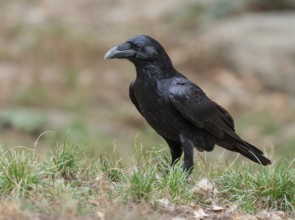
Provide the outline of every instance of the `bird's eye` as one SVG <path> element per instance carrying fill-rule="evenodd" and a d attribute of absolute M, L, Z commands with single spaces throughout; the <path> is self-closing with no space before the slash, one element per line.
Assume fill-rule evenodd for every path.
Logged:
<path fill-rule="evenodd" d="M 135 47 L 137 49 L 141 49 L 143 46 L 139 44 L 136 44 Z"/>

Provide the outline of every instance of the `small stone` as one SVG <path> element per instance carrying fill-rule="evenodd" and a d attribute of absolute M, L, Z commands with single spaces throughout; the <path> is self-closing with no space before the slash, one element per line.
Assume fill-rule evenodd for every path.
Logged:
<path fill-rule="evenodd" d="M 159 205 L 160 205 L 165 208 L 167 208 L 169 205 L 169 200 L 165 198 L 160 199 L 158 201 Z"/>
<path fill-rule="evenodd" d="M 197 219 L 204 219 L 204 217 L 208 217 L 209 215 L 205 213 L 203 209 L 201 208 L 197 209 L 199 210 L 194 211 L 194 218 Z"/>
<path fill-rule="evenodd" d="M 105 220 L 105 213 L 98 211 L 97 214 L 99 220 Z"/>
<path fill-rule="evenodd" d="M 224 208 L 220 206 L 216 205 L 213 205 L 212 204 L 211 209 L 216 212 L 220 212 L 224 210 Z"/>

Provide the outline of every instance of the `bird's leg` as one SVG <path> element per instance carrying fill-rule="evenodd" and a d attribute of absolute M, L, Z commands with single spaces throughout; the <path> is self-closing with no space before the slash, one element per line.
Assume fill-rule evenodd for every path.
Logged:
<path fill-rule="evenodd" d="M 183 170 L 184 172 L 188 172 L 190 174 L 192 172 L 193 168 L 194 150 L 194 145 L 192 141 L 181 135 L 180 134 L 180 139 L 183 147 L 184 155 L 184 159 Z"/>
<path fill-rule="evenodd" d="M 171 141 L 173 140 L 167 139 L 165 138 L 166 141 L 169 146 L 172 159 L 171 166 L 175 165 L 179 160 L 182 154 L 182 151 L 181 144 L 177 142 Z"/>
<path fill-rule="evenodd" d="M 172 159 L 171 166 L 175 165 L 179 160 L 182 154 L 182 150 L 180 146 L 175 147 L 173 146 L 169 146 L 170 148 L 171 155 Z"/>

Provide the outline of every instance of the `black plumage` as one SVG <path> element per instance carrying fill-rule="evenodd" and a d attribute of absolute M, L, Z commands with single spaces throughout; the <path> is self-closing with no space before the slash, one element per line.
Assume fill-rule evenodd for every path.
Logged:
<path fill-rule="evenodd" d="M 178 161 L 183 151 L 184 155 L 184 163 L 183 167 L 184 171 L 190 171 L 193 167 L 193 163 L 194 147 L 201 151 L 213 151 L 215 143 L 216 144 L 231 151 L 237 152 L 257 163 L 264 165 L 271 164 L 271 161 L 264 156 L 262 151 L 242 139 L 235 133 L 234 122 L 230 114 L 222 107 L 206 96 L 202 89 L 188 79 L 174 68 L 168 55 L 162 46 L 154 39 L 145 35 L 138 35 L 111 49 L 105 55 L 105 59 L 120 58 L 130 60 L 135 65 L 136 71 L 136 79 L 130 84 L 129 95 L 132 102 L 140 113 L 154 130 L 165 139 L 170 148 L 172 159 L 172 164 Z"/>

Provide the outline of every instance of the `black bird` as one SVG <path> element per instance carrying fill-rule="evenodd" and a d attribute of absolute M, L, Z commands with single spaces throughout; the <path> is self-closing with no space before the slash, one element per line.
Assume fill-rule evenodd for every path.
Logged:
<path fill-rule="evenodd" d="M 264 156 L 262 151 L 239 137 L 235 132 L 233 119 L 229 113 L 222 107 L 206 96 L 202 89 L 188 79 L 174 68 L 168 55 L 162 46 L 156 40 L 149 36 L 143 35 L 139 35 L 127 40 L 126 42 L 112 48 L 105 54 L 105 59 L 111 59 L 116 58 L 129 60 L 135 65 L 136 71 L 136 79 L 131 84 L 129 88 L 129 95 L 132 102 L 140 113 L 154 130 L 165 139 L 169 146 L 172 158 L 172 165 L 176 163 L 184 152 L 184 160 L 183 171 L 191 171 L 193 167 L 194 146 L 201 151 L 212 151 L 215 144 L 232 151 L 239 153 L 253 161 L 262 165 L 272 164 L 270 160 Z"/>

